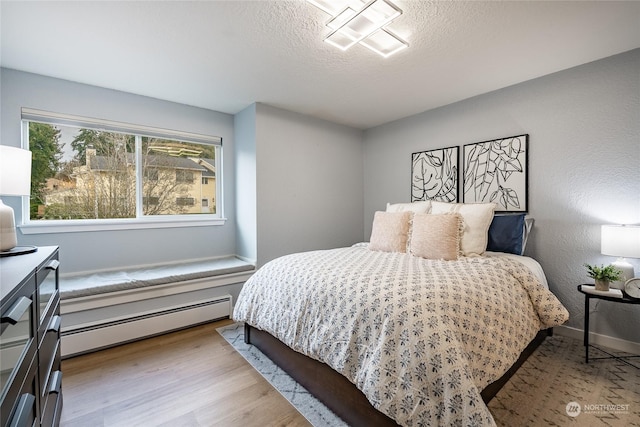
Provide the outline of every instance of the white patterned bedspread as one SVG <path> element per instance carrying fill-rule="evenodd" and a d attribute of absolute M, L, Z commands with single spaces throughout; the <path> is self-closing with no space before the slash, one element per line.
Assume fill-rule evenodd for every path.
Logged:
<path fill-rule="evenodd" d="M 502 257 L 477 257 L 451 261 L 426 260 L 406 254 L 371 251 L 363 246 L 293 254 L 271 261 L 258 270 L 244 286 L 235 307 L 233 317 L 268 332 L 293 349 L 323 362 L 344 375 L 362 391 L 376 408 L 405 426 L 433 425 L 462 426 L 496 425 L 480 394 L 482 389 L 503 375 L 539 330 L 564 323 L 568 318 L 568 312 L 551 292 L 547 290 L 527 267 L 513 259 Z"/>

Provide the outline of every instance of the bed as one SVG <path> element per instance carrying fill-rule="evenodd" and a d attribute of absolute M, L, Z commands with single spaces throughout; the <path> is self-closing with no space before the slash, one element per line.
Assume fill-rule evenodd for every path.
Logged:
<path fill-rule="evenodd" d="M 293 254 L 278 258 L 262 266 L 244 286 L 234 309 L 234 320 L 245 322 L 245 340 L 256 346 L 351 425 L 495 425 L 494 421 L 485 403 L 541 340 L 550 328 L 568 320 L 568 313 L 548 289 L 542 270 L 533 259 L 519 255 L 483 251 L 472 257 L 470 240 L 464 242 L 465 233 L 473 220 L 470 216 L 411 212 L 407 214 L 375 215 L 371 241 L 350 247 Z M 452 242 L 449 253 L 421 247 L 424 228 L 430 242 Z M 379 231 L 386 235 L 381 243 L 391 243 L 396 250 L 380 250 Z M 382 216 L 391 221 L 375 221 Z"/>

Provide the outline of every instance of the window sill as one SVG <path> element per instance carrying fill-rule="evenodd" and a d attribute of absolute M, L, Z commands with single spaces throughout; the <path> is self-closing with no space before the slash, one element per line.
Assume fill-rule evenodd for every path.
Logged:
<path fill-rule="evenodd" d="M 191 217 L 178 218 L 174 217 L 170 219 L 129 219 L 107 220 L 59 220 L 61 221 L 49 220 L 40 222 L 36 221 L 16 226 L 26 235 L 35 234 L 66 233 L 81 232 L 147 229 L 176 228 L 214 226 L 225 225 L 226 218 L 202 218 L 195 219 Z"/>

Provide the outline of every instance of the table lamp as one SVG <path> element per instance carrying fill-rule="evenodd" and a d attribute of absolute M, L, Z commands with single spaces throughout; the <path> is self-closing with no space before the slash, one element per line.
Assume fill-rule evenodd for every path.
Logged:
<path fill-rule="evenodd" d="M 31 151 L 9 146 L 0 145 L 0 196 L 21 196 L 30 195 L 31 185 L 31 159 L 32 155 Z M 15 255 L 27 252 L 33 252 L 34 247 L 17 247 L 17 241 L 14 212 L 12 208 L 4 204 L 0 198 L 0 256 Z"/>
<path fill-rule="evenodd" d="M 611 282 L 610 287 L 623 290 L 625 281 L 635 276 L 633 265 L 624 259 L 627 258 L 640 258 L 640 226 L 634 225 L 603 225 L 601 231 L 601 254 L 619 257 L 612 265 L 623 272 L 620 280 L 615 282 Z"/>

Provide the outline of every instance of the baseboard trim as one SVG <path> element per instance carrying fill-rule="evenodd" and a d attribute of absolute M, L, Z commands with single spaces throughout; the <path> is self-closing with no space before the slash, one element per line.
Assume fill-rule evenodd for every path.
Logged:
<path fill-rule="evenodd" d="M 633 354 L 640 354 L 640 343 L 625 340 L 605 335 L 589 332 L 589 340 L 590 344 L 600 345 L 608 348 Z M 558 326 L 553 328 L 555 334 L 572 338 L 582 341 L 584 338 L 584 331 L 585 330 L 566 326 Z"/>
<path fill-rule="evenodd" d="M 153 336 L 231 316 L 232 304 L 232 298 L 230 294 L 219 297 L 142 313 L 135 313 L 127 316 L 123 316 L 62 328 L 61 332 L 62 350 L 62 359 Z"/>

